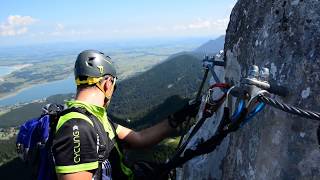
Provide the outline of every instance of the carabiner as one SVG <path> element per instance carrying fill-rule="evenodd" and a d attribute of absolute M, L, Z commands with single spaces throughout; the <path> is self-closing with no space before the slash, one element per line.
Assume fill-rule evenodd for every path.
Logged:
<path fill-rule="evenodd" d="M 226 94 L 226 97 L 225 102 L 228 102 L 230 93 L 232 92 L 230 91 L 236 87 L 235 85 L 231 87 L 230 87 Z M 225 103 L 225 107 L 228 107 L 228 105 L 229 104 Z"/>
<path fill-rule="evenodd" d="M 213 115 L 213 114 L 220 106 L 223 102 L 226 96 L 226 93 L 222 90 L 230 88 L 229 87 L 229 85 L 225 83 L 217 83 L 213 85 L 209 88 L 209 89 L 205 99 L 206 104 L 205 105 L 205 109 L 204 107 L 203 113 L 205 117 L 209 117 Z M 213 97 L 214 88 L 220 88 L 224 93 L 223 95 L 216 100 L 211 100 L 213 99 L 212 95 Z"/>

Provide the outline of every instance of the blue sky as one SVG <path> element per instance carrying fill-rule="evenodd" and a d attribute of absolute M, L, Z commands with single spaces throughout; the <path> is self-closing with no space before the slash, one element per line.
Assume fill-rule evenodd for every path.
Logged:
<path fill-rule="evenodd" d="M 0 8 L 0 46 L 38 43 L 59 42 L 68 41 L 121 39 L 158 38 L 213 37 L 224 34 L 229 20 L 230 13 L 237 0 L 234 0 L 147 0 L 60 0 L 2 0 Z"/>

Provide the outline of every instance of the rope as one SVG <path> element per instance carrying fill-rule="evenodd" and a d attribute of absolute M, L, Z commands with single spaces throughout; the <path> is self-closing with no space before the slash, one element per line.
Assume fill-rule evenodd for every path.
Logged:
<path fill-rule="evenodd" d="M 282 103 L 278 101 L 265 96 L 261 94 L 258 96 L 258 100 L 271 106 L 281 110 L 285 112 L 300 116 L 306 118 L 320 121 L 320 113 L 301 109 L 296 107 L 291 106 L 284 103 Z"/>

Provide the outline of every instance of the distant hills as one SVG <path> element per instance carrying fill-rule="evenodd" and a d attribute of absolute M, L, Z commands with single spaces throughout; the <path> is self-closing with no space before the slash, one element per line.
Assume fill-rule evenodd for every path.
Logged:
<path fill-rule="evenodd" d="M 210 40 L 193 51 L 196 53 L 198 53 L 211 56 L 214 55 L 221 50 L 223 50 L 224 49 L 225 35 L 221 36 L 216 39 L 212 40 Z"/>
<path fill-rule="evenodd" d="M 149 70 L 134 77 L 122 81 L 119 86 L 111 102 L 109 112 L 113 115 L 115 119 L 130 119 L 131 124 L 127 121 L 122 121 L 122 123 L 132 127 L 140 126 L 144 124 L 152 124 L 165 117 L 179 108 L 185 103 L 185 98 L 193 98 L 201 81 L 203 74 L 201 60 L 192 54 L 185 53 L 173 57 Z M 167 103 L 172 101 L 172 99 L 176 99 L 175 103 Z M 155 111 L 150 115 L 148 115 L 151 111 Z"/>
<path fill-rule="evenodd" d="M 203 55 L 214 55 L 224 48 L 224 44 L 225 36 L 221 36 L 216 39 L 211 40 L 202 45 L 191 52 L 182 52 L 172 55 L 164 62 L 147 71 L 129 79 L 127 79 L 121 82 L 118 89 L 113 98 L 109 111 L 114 120 L 115 120 L 130 127 L 142 127 L 153 124 L 164 118 L 178 109 L 186 102 L 186 99 L 194 98 L 195 95 L 203 75 L 202 60 Z"/>

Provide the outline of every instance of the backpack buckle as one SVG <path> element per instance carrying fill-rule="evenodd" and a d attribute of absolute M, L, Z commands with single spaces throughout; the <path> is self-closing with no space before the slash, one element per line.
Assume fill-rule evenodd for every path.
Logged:
<path fill-rule="evenodd" d="M 103 162 L 104 161 L 106 157 L 105 154 L 106 150 L 106 146 L 105 145 L 101 145 L 101 143 L 98 147 L 98 162 Z"/>

